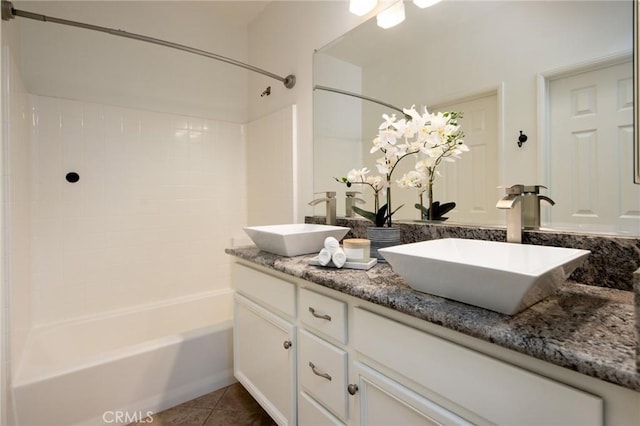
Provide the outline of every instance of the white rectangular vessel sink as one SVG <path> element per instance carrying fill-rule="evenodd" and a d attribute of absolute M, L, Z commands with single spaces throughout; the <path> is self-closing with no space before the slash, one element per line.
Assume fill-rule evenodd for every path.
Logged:
<path fill-rule="evenodd" d="M 265 251 L 288 257 L 319 252 L 324 246 L 325 239 L 330 236 L 334 237 L 340 241 L 346 235 L 350 228 L 345 227 L 317 224 L 283 224 L 279 225 L 257 226 L 245 227 L 244 230 L 258 248 Z"/>
<path fill-rule="evenodd" d="M 392 267 L 413 289 L 502 313 L 513 315 L 538 302 L 553 293 L 586 258 L 590 252 L 586 250 L 464 239 L 439 239 L 385 248 L 378 250 Z"/>

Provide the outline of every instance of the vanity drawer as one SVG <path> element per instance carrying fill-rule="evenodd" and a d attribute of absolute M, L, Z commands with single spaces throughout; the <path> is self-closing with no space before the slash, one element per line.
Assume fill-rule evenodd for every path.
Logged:
<path fill-rule="evenodd" d="M 335 339 L 341 343 L 346 344 L 347 340 L 347 320 L 346 322 L 347 308 L 346 303 L 334 299 L 306 289 L 300 289 L 299 298 L 300 316 L 303 323 L 311 329 L 327 336 Z"/>
<path fill-rule="evenodd" d="M 338 417 L 345 420 L 348 412 L 347 387 L 347 353 L 331 344 L 304 330 L 299 330 L 299 353 L 298 375 L 301 387 L 305 391 Z"/>
<path fill-rule="evenodd" d="M 317 402 L 304 392 L 301 392 L 298 400 L 298 424 L 302 426 L 318 426 L 322 425 L 343 426 L 344 424 L 335 417 Z"/>
<path fill-rule="evenodd" d="M 262 272 L 253 269 L 240 264 L 234 263 L 232 267 L 233 280 L 236 291 L 259 303 L 275 309 L 291 317 L 295 316 L 295 285 L 291 283 Z"/>
<path fill-rule="evenodd" d="M 603 421 L 603 400 L 598 397 L 461 346 L 357 307 L 354 312 L 353 344 L 356 350 L 380 364 L 433 391 L 456 404 L 496 424 L 565 425 L 601 425 Z"/>

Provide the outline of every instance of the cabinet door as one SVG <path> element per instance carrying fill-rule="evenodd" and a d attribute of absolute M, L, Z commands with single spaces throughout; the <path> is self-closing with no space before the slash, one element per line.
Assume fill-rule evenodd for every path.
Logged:
<path fill-rule="evenodd" d="M 240 295 L 235 294 L 234 327 L 234 375 L 279 425 L 296 425 L 295 358 L 296 347 L 294 327 L 293 325 Z"/>
<path fill-rule="evenodd" d="M 357 380 L 358 389 L 354 396 L 356 411 L 354 418 L 358 419 L 357 424 L 369 426 L 376 426 L 401 425 L 405 426 L 422 425 L 472 425 L 469 422 L 387 377 L 361 363 L 355 363 L 354 370 Z"/>
<path fill-rule="evenodd" d="M 495 424 L 531 426 L 547 425 L 596 426 L 603 424 L 603 399 L 504 362 L 357 307 L 353 315 L 353 327 L 352 340 L 354 348 L 369 359 L 394 371 L 472 413 Z"/>

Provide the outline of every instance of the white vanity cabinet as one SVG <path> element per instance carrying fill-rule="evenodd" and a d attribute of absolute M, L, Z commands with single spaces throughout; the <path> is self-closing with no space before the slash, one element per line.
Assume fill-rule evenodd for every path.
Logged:
<path fill-rule="evenodd" d="M 304 426 L 337 425 L 465 425 L 469 424 L 492 425 L 500 424 L 582 426 L 595 425 L 622 426 L 640 424 L 640 393 L 618 386 L 503 348 L 312 283 L 261 267 L 234 264 L 234 281 L 237 288 L 234 337 L 235 376 L 280 425 L 297 424 Z"/>
<path fill-rule="evenodd" d="M 292 321 L 295 313 L 295 288 L 293 284 L 236 264 L 233 271 L 237 293 L 234 297 L 234 375 L 279 425 L 297 425 L 296 370 L 296 329 Z"/>
<path fill-rule="evenodd" d="M 395 372 L 434 394 L 451 402 L 451 409 L 459 413 L 465 412 L 474 417 L 474 422 L 493 424 L 568 425 L 582 426 L 603 424 L 603 402 L 601 398 L 511 365 L 360 308 L 354 308 L 354 346 L 357 351 L 366 355 L 370 362 Z M 461 423 L 458 419 L 446 423 Z M 447 412 L 441 406 L 440 414 Z M 451 412 L 450 419 L 457 419 Z"/>
<path fill-rule="evenodd" d="M 347 350 L 347 303 L 310 290 L 305 287 L 299 287 L 298 303 L 300 322 L 299 335 L 298 369 L 299 386 L 301 397 L 313 399 L 331 414 L 329 425 L 336 418 L 343 422 L 347 422 L 349 414 L 349 399 L 347 391 L 349 362 L 349 358 Z"/>
<path fill-rule="evenodd" d="M 354 417 L 355 424 L 373 426 L 404 425 L 472 425 L 470 423 L 419 394 L 401 385 L 395 381 L 362 363 L 356 362 L 353 367 L 353 371 L 356 383 L 350 384 L 349 390 L 357 396 L 354 400 Z"/>

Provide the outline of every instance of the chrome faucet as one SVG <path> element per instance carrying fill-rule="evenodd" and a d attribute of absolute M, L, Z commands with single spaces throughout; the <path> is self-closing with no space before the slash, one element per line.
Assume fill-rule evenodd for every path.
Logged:
<path fill-rule="evenodd" d="M 328 225 L 336 225 L 337 222 L 336 217 L 336 191 L 324 191 L 325 197 L 323 198 L 314 199 L 307 205 L 314 206 L 322 202 L 326 202 L 326 208 L 325 223 Z"/>
<path fill-rule="evenodd" d="M 527 186 L 524 186 L 522 199 L 523 217 L 523 223 L 524 229 L 539 229 L 540 225 L 540 205 L 542 200 L 547 201 L 550 205 L 554 205 L 556 203 L 550 198 L 543 195 L 539 195 L 540 189 L 543 188 L 547 189 L 547 187 L 542 185 L 531 185 Z"/>
<path fill-rule="evenodd" d="M 523 218 L 522 211 L 522 199 L 525 186 L 518 184 L 510 187 L 506 187 L 506 195 L 498 201 L 496 205 L 497 209 L 507 209 L 507 242 L 514 243 L 521 243 L 522 241 Z"/>
<path fill-rule="evenodd" d="M 366 202 L 362 198 L 357 198 L 356 194 L 362 193 L 358 191 L 346 191 L 345 193 L 346 197 L 345 202 L 345 217 L 354 217 L 354 213 L 353 208 L 358 202 L 362 204 Z"/>

